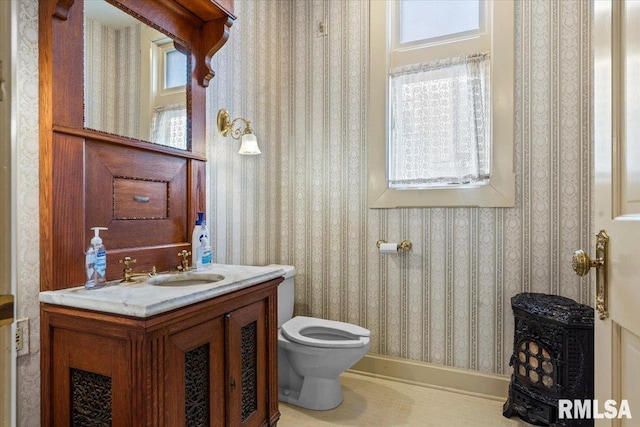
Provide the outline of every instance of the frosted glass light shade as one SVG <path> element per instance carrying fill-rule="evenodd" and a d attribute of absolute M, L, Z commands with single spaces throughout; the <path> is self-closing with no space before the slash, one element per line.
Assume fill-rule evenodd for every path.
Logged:
<path fill-rule="evenodd" d="M 240 149 L 238 153 L 242 155 L 255 155 L 262 154 L 260 150 L 257 143 L 257 139 L 255 135 L 247 133 L 242 136 Z"/>

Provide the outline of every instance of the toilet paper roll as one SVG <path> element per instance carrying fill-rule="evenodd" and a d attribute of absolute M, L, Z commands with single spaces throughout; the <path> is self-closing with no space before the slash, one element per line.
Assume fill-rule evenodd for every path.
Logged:
<path fill-rule="evenodd" d="M 397 254 L 398 250 L 398 244 L 396 243 L 382 243 L 380 246 L 380 253 L 383 254 Z"/>

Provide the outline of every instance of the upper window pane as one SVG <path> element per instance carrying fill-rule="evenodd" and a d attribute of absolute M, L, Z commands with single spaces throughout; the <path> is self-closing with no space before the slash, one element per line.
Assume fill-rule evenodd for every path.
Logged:
<path fill-rule="evenodd" d="M 399 37 L 400 44 L 422 40 L 427 40 L 481 29 L 480 22 L 481 0 L 401 0 L 399 7 L 400 32 Z"/>
<path fill-rule="evenodd" d="M 186 75 L 185 71 L 187 67 L 186 64 L 186 55 L 176 50 L 166 51 L 165 62 L 165 89 L 180 87 L 186 85 Z"/>

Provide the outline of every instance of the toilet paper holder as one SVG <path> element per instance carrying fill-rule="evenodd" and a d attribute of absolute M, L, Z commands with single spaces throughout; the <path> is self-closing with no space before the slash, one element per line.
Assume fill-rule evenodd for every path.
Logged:
<path fill-rule="evenodd" d="M 398 244 L 397 247 L 398 251 L 401 251 L 406 252 L 412 249 L 412 245 L 411 241 L 407 240 L 404 240 Z M 378 240 L 376 244 L 376 245 L 379 249 L 383 243 L 388 243 L 384 240 Z"/>

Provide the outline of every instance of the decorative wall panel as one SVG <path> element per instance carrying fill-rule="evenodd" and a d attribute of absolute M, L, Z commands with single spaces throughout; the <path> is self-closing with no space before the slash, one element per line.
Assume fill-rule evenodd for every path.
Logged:
<path fill-rule="evenodd" d="M 189 351 L 185 355 L 185 424 L 189 426 L 206 426 L 210 425 L 210 392 L 209 388 L 210 378 L 209 367 L 210 363 L 209 344 L 201 346 Z"/>
<path fill-rule="evenodd" d="M 241 336 L 241 364 L 242 410 L 242 414 L 241 418 L 243 422 L 258 409 L 257 371 L 258 346 L 257 337 L 257 322 L 254 321 L 242 327 Z"/>
<path fill-rule="evenodd" d="M 112 425 L 112 382 L 110 377 L 77 369 L 70 370 L 72 425 L 79 427 L 90 425 L 97 427 L 108 427 Z"/>

